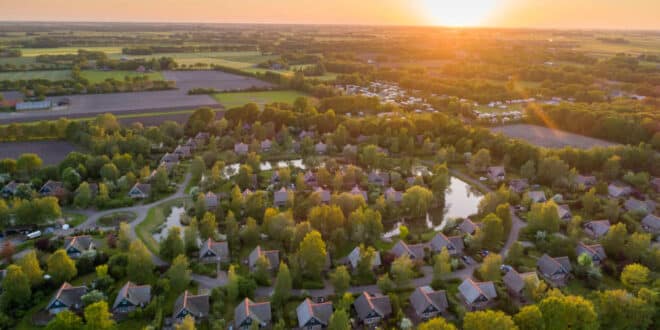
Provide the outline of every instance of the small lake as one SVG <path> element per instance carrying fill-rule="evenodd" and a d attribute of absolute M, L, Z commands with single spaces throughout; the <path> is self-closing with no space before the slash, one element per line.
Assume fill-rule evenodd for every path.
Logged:
<path fill-rule="evenodd" d="M 180 221 L 182 216 L 186 213 L 184 207 L 178 207 L 174 207 L 173 206 L 169 215 L 166 219 L 159 232 L 153 234 L 154 239 L 159 243 L 163 238 L 167 237 L 168 232 L 171 227 L 177 226 L 181 228 L 181 236 L 183 239 L 183 226 Z"/>
<path fill-rule="evenodd" d="M 266 162 L 260 162 L 260 171 L 267 171 L 279 168 L 287 167 L 291 167 L 301 169 L 305 171 L 306 167 L 303 163 L 303 159 L 297 159 L 293 160 L 286 161 Z M 242 163 L 231 163 L 233 164 L 226 165 L 224 169 L 224 176 L 227 178 L 237 174 Z"/>
<path fill-rule="evenodd" d="M 478 205 L 483 196 L 480 192 L 473 188 L 467 183 L 455 177 L 450 177 L 450 185 L 445 195 L 445 206 L 444 210 L 427 213 L 425 224 L 428 229 L 432 228 L 436 231 L 442 230 L 449 219 L 460 218 L 464 218 L 470 215 L 477 213 L 478 209 Z M 386 238 L 390 238 L 399 235 L 399 227 L 404 223 L 401 221 L 395 223 L 391 229 L 382 236 Z"/>

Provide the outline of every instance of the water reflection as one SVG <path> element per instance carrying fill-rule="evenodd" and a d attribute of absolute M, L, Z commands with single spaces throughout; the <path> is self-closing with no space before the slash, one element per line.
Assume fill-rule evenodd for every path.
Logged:
<path fill-rule="evenodd" d="M 170 228 L 176 226 L 183 227 L 180 221 L 182 216 L 185 212 L 184 207 L 180 207 L 174 206 L 176 207 L 172 207 L 170 214 L 167 218 L 163 226 L 159 232 L 153 234 L 154 239 L 159 242 L 164 238 L 167 237 L 167 234 Z M 183 237 L 183 230 L 181 230 L 182 239 Z"/>

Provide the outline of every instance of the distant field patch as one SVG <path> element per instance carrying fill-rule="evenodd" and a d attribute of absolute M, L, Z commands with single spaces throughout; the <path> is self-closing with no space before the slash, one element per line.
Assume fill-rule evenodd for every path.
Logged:
<path fill-rule="evenodd" d="M 515 124 L 511 125 L 500 126 L 491 128 L 494 133 L 501 133 L 512 138 L 521 139 L 538 146 L 549 148 L 561 148 L 569 146 L 581 149 L 588 149 L 594 147 L 605 147 L 618 145 L 615 143 L 562 131 L 534 125 L 522 124 Z"/>
<path fill-rule="evenodd" d="M 161 53 L 149 55 L 143 55 L 125 56 L 131 59 L 139 58 L 146 59 L 150 59 L 156 57 L 172 57 L 179 65 L 194 66 L 198 64 L 213 65 L 218 65 L 225 66 L 237 69 L 246 69 L 254 66 L 259 63 L 272 59 L 278 58 L 278 56 L 270 55 L 264 55 L 256 51 L 239 51 L 237 52 L 206 52 L 184 53 Z M 121 54 L 115 54 L 115 58 L 121 57 Z"/>
<path fill-rule="evenodd" d="M 76 54 L 80 48 L 89 51 L 104 51 L 107 55 L 114 54 L 121 54 L 122 50 L 121 47 L 58 47 L 56 48 L 22 48 L 21 51 L 23 57 L 34 57 L 40 55 L 55 55 L 72 54 Z"/>
<path fill-rule="evenodd" d="M 144 73 L 140 73 L 133 71 L 93 71 L 82 71 L 81 75 L 92 83 L 99 83 L 111 78 L 117 80 L 123 81 L 125 78 L 127 76 L 131 78 L 139 76 L 148 76 L 150 80 L 154 81 L 159 80 L 164 80 L 163 75 L 159 72 Z"/>
<path fill-rule="evenodd" d="M 296 98 L 309 95 L 297 91 L 285 90 L 283 91 L 274 91 L 252 92 L 222 93 L 216 94 L 212 97 L 226 108 L 231 108 L 241 106 L 250 103 L 255 103 L 262 107 L 266 104 L 277 102 L 286 103 L 293 103 Z"/>
<path fill-rule="evenodd" d="M 30 142 L 8 142 L 0 143 L 0 159 L 10 158 L 17 159 L 21 154 L 28 153 L 36 153 L 43 161 L 44 165 L 52 165 L 57 164 L 63 160 L 71 152 L 77 149 L 74 145 L 66 141 L 34 141 Z"/>
<path fill-rule="evenodd" d="M 70 70 L 45 70 L 41 71 L 31 71 L 9 72 L 0 72 L 0 80 L 6 80 L 15 81 L 20 80 L 43 79 L 55 81 L 60 80 L 65 80 L 71 78 L 71 74 Z"/>

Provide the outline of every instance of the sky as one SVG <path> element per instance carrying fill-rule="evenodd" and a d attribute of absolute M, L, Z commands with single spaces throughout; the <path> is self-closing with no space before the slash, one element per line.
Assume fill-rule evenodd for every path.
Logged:
<path fill-rule="evenodd" d="M 105 21 L 156 22 L 258 23 L 333 24 L 395 25 L 483 26 L 488 27 L 574 28 L 637 29 L 660 29 L 660 0 L 349 0 L 133 0 L 0 0 L 0 21 L 74 21 L 97 22 Z"/>

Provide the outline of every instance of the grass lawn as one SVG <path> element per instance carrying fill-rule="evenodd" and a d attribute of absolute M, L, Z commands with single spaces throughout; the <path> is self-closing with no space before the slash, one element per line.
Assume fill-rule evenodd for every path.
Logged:
<path fill-rule="evenodd" d="M 213 94 L 212 97 L 226 108 L 230 108 L 242 106 L 249 103 L 255 103 L 262 107 L 266 104 L 277 102 L 288 103 L 293 103 L 297 97 L 308 96 L 307 94 L 301 92 L 289 90 L 284 90 L 282 91 L 245 92 L 223 93 Z"/>
<path fill-rule="evenodd" d="M 157 255 L 159 251 L 159 245 L 152 235 L 153 231 L 157 228 L 166 220 L 167 216 L 170 212 L 172 207 L 183 205 L 183 199 L 177 199 L 159 204 L 150 209 L 144 221 L 143 221 L 135 227 L 136 235 L 140 238 L 150 251 Z"/>
<path fill-rule="evenodd" d="M 134 220 L 138 216 L 133 212 L 116 212 L 100 218 L 97 222 L 102 226 L 118 226 L 120 222 L 126 222 L 128 223 Z"/>
<path fill-rule="evenodd" d="M 8 80 L 13 81 L 22 80 L 39 79 L 54 80 L 52 81 L 71 79 L 71 74 L 70 70 L 44 70 L 42 71 L 31 71 L 9 72 L 0 72 L 0 80 Z"/>
<path fill-rule="evenodd" d="M 72 213 L 65 212 L 63 216 L 67 219 L 67 223 L 72 227 L 74 227 L 84 222 L 87 218 L 87 216 L 83 214 L 71 212 Z"/>
<path fill-rule="evenodd" d="M 87 71 L 81 71 L 81 76 L 93 83 L 99 83 L 111 78 L 117 80 L 123 81 L 125 78 L 127 76 L 131 78 L 139 76 L 147 76 L 150 80 L 155 81 L 160 80 L 164 80 L 164 78 L 160 72 L 143 73 L 139 73 L 134 71 L 103 71 L 89 70 Z"/>

